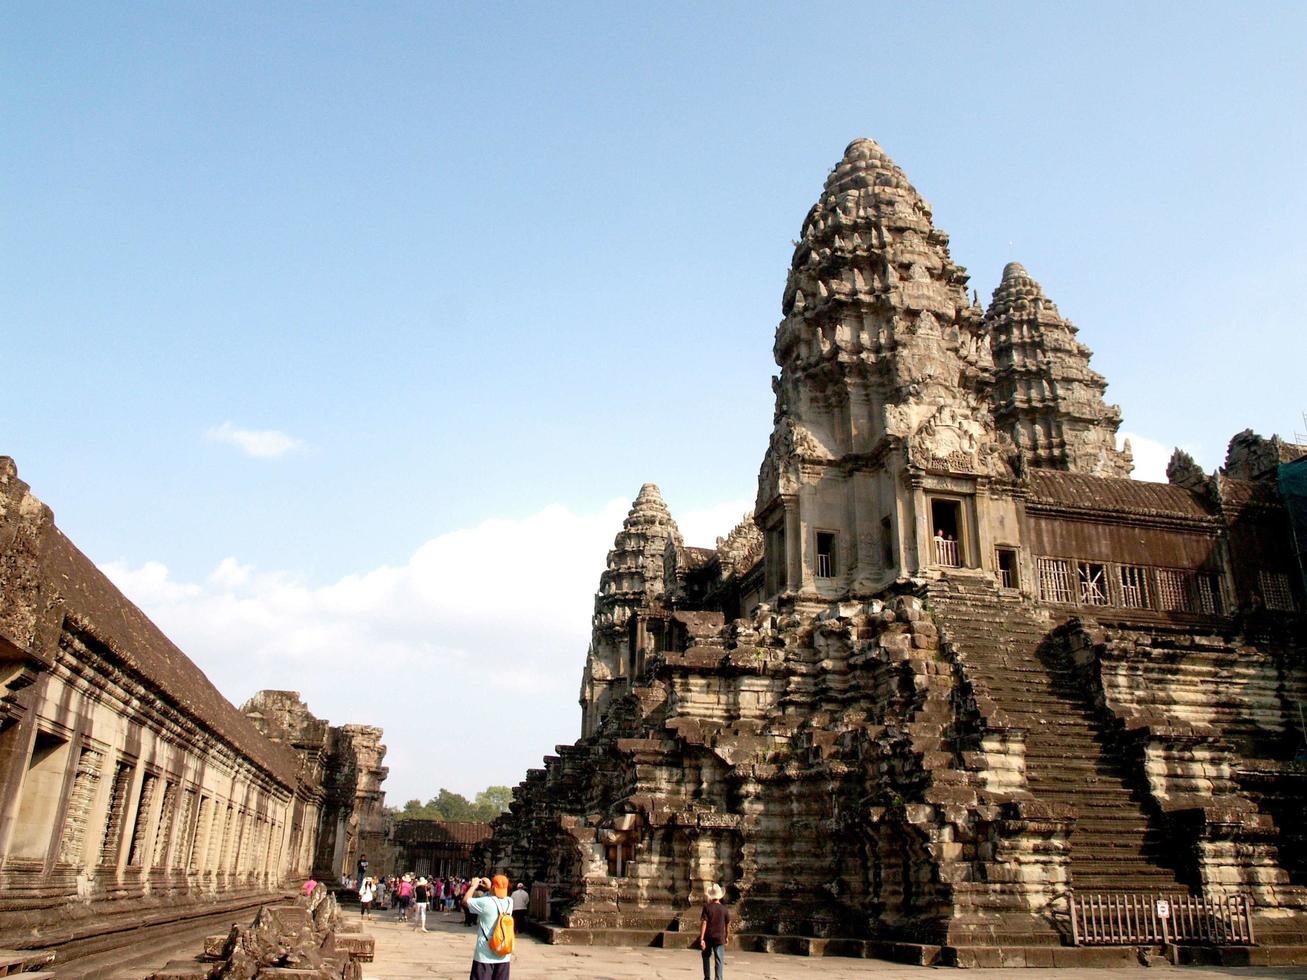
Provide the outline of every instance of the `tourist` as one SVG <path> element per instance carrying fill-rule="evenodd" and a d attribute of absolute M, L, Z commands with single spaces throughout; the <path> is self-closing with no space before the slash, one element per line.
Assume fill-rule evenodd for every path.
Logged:
<path fill-rule="evenodd" d="M 364 877 L 361 881 L 359 889 L 359 896 L 361 911 L 361 916 L 368 916 L 375 896 L 375 883 L 371 877 Z"/>
<path fill-rule="evenodd" d="M 396 919 L 406 921 L 408 917 L 408 909 L 412 899 L 413 887 L 411 874 L 406 873 L 400 880 L 397 890 L 398 901 Z"/>
<path fill-rule="evenodd" d="M 424 932 L 428 931 L 426 925 L 426 917 L 430 895 L 430 891 L 427 878 L 423 876 L 418 878 L 413 894 L 413 901 L 414 913 L 413 918 L 414 928 Z"/>
<path fill-rule="evenodd" d="M 312 895 L 318 886 L 319 883 L 311 876 L 306 881 L 301 888 L 305 897 Z"/>
<path fill-rule="evenodd" d="M 709 883 L 705 890 L 707 900 L 702 909 L 699 943 L 702 957 L 704 980 L 715 980 L 709 973 L 712 964 L 716 980 L 724 980 L 724 970 L 725 952 L 729 937 L 730 912 L 721 904 L 723 889 L 716 883 Z"/>
<path fill-rule="evenodd" d="M 467 898 L 475 896 L 480 885 L 479 883 L 485 879 L 474 878 L 470 881 L 463 884 L 463 924 L 469 928 L 477 924 L 477 914 L 467 907 Z"/>
<path fill-rule="evenodd" d="M 513 904 L 513 914 L 515 930 L 518 934 L 522 933 L 529 903 L 529 895 L 523 883 L 519 882 L 510 897 Z"/>
<path fill-rule="evenodd" d="M 380 910 L 386 908 L 386 903 L 388 887 L 388 879 L 383 877 L 380 881 L 376 883 L 375 896 L 375 907 Z"/>
<path fill-rule="evenodd" d="M 475 917 L 478 927 L 478 933 L 469 980 L 509 980 L 512 954 L 501 956 L 494 953 L 489 946 L 489 940 L 500 915 L 512 915 L 512 901 L 508 897 L 509 879 L 500 873 L 492 879 L 473 878 L 463 898 L 463 904 L 466 911 Z M 491 895 L 475 897 L 479 888 L 491 891 Z"/>

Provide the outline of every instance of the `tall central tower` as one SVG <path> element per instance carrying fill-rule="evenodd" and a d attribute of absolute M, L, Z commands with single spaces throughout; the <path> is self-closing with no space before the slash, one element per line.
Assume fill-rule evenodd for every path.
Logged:
<path fill-rule="evenodd" d="M 967 297 L 968 275 L 950 258 L 947 234 L 933 226 L 930 206 L 875 141 L 860 138 L 849 145 L 805 220 L 788 277 L 773 353 L 782 373 L 773 382 L 776 398 L 773 435 L 760 470 L 756 517 L 767 538 L 767 596 L 802 601 L 874 592 L 902 576 L 917 575 L 935 563 L 931 535 L 953 540 L 963 566 L 982 565 L 974 496 L 995 475 L 1010 475 L 989 405 L 994 369 L 982 310 Z"/>

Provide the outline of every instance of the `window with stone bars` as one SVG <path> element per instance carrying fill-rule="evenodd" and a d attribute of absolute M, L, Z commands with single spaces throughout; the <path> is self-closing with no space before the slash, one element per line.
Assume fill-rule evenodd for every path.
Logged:
<path fill-rule="evenodd" d="M 1198 612 L 1211 615 L 1220 615 L 1223 611 L 1218 578 L 1215 574 L 1199 572 L 1194 575 L 1193 581 Z"/>
<path fill-rule="evenodd" d="M 1077 575 L 1079 598 L 1081 603 L 1087 605 L 1109 605 L 1109 600 L 1107 570 L 1105 565 L 1099 563 L 1079 562 L 1077 566 Z"/>
<path fill-rule="evenodd" d="M 143 864 L 145 856 L 145 846 L 149 828 L 150 817 L 158 782 L 157 775 L 148 773 L 144 775 L 136 813 L 129 853 L 128 864 L 135 866 Z"/>
<path fill-rule="evenodd" d="M 173 782 L 165 782 L 159 826 L 156 833 L 154 853 L 152 867 L 166 867 L 173 823 L 175 818 L 175 810 L 177 790 L 177 785 Z"/>
<path fill-rule="evenodd" d="M 229 803 L 226 808 L 225 815 L 222 820 L 220 837 L 215 837 L 215 842 L 220 841 L 220 847 L 218 851 L 216 864 L 212 866 L 215 872 L 226 872 L 230 870 L 229 861 L 231 856 L 232 838 L 234 830 L 234 807 Z"/>
<path fill-rule="evenodd" d="M 61 863 L 80 864 L 83 848 L 85 844 L 87 824 L 99 781 L 104 756 L 101 752 L 88 748 L 83 748 L 80 753 L 61 838 L 58 859 Z"/>
<path fill-rule="evenodd" d="M 1118 567 L 1118 573 L 1121 601 L 1121 605 L 1130 608 L 1150 608 L 1147 570 L 1144 566 L 1122 565 Z"/>
<path fill-rule="evenodd" d="M 204 869 L 211 836 L 214 813 L 214 803 L 211 796 L 202 796 L 200 801 L 194 838 L 191 847 L 191 852 L 188 866 L 189 870 L 198 872 Z"/>
<path fill-rule="evenodd" d="M 1295 611 L 1295 605 L 1291 589 L 1290 578 L 1287 573 L 1277 572 L 1259 571 L 1259 578 L 1260 589 L 1265 606 L 1268 610 L 1290 612 Z"/>
<path fill-rule="evenodd" d="M 274 822 L 272 826 L 272 845 L 270 849 L 271 857 L 268 866 L 270 870 L 277 870 L 280 866 L 280 860 L 284 843 L 282 829 L 282 824 Z"/>
<path fill-rule="evenodd" d="M 1188 587 L 1186 572 L 1172 569 L 1158 569 L 1156 577 L 1159 609 L 1171 611 L 1190 611 L 1192 607 Z"/>
<path fill-rule="evenodd" d="M 257 830 L 255 838 L 255 846 L 252 861 L 252 870 L 260 874 L 265 868 L 268 839 L 267 832 L 268 824 L 263 818 L 259 818 L 257 824 Z"/>
<path fill-rule="evenodd" d="M 99 863 L 103 865 L 112 865 L 116 863 L 122 834 L 127 797 L 131 782 L 133 770 L 130 764 L 121 761 L 116 764 L 110 792 L 109 806 L 101 836 Z"/>
<path fill-rule="evenodd" d="M 1060 603 L 1073 603 L 1075 599 L 1075 589 L 1071 563 L 1068 559 L 1054 558 L 1039 558 L 1038 563 L 1040 598 L 1045 601 Z"/>
<path fill-rule="evenodd" d="M 235 870 L 238 874 L 248 871 L 252 832 L 251 821 L 247 814 L 243 813 L 239 817 L 238 844 L 236 852 Z"/>
<path fill-rule="evenodd" d="M 185 869 L 189 863 L 192 851 L 196 812 L 196 791 L 192 789 L 186 789 L 183 793 L 180 812 L 181 822 L 176 839 L 176 845 L 173 851 L 172 867 Z"/>
<path fill-rule="evenodd" d="M 274 841 L 273 836 L 275 826 L 272 822 L 265 819 L 262 824 L 263 829 L 262 833 L 258 869 L 262 873 L 272 870 L 274 866 L 271 861 Z"/>

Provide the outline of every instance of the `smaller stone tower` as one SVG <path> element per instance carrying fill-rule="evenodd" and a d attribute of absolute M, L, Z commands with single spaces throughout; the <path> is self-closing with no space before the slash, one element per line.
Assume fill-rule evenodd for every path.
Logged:
<path fill-rule="evenodd" d="M 1118 406 L 1105 404 L 1106 380 L 1088 366 L 1092 351 L 1076 340 L 1077 328 L 1063 317 L 1020 263 L 1013 262 L 1006 266 L 985 318 L 990 333 L 996 379 L 993 395 L 995 420 L 1000 430 L 1007 433 L 1032 466 L 1110 477 L 1128 477 L 1133 467 L 1129 449 L 1117 450 L 1115 439 L 1122 417 Z"/>
<path fill-rule="evenodd" d="M 612 699 L 624 693 L 630 685 L 632 669 L 628 656 L 627 623 L 633 613 L 658 601 L 664 593 L 664 557 L 669 542 L 678 547 L 684 546 L 681 535 L 656 485 L 647 482 L 642 487 L 609 552 L 596 597 L 592 625 L 592 639 L 583 676 L 579 700 L 582 710 L 582 735 L 587 736 L 599 727 Z"/>

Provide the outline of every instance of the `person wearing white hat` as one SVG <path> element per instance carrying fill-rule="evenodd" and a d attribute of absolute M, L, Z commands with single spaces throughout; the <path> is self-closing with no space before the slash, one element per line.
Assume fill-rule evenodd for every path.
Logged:
<path fill-rule="evenodd" d="M 705 889 L 706 900 L 702 910 L 699 942 L 702 958 L 704 980 L 715 980 L 710 974 L 710 965 L 716 980 L 724 980 L 724 967 L 726 946 L 729 940 L 730 924 L 730 913 L 721 903 L 724 892 L 718 883 L 709 883 Z"/>
<path fill-rule="evenodd" d="M 414 907 L 414 928 L 424 932 L 428 931 L 426 925 L 426 917 L 430 894 L 430 890 L 426 876 L 420 876 L 413 891 Z"/>

